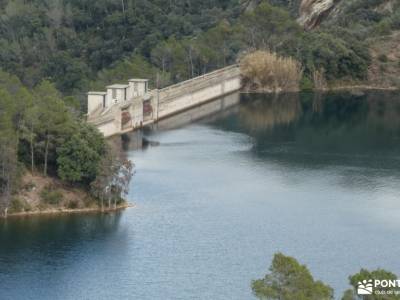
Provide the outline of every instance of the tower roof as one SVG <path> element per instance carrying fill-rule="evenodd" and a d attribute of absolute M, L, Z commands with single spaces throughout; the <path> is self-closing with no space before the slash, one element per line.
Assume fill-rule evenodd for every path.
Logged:
<path fill-rule="evenodd" d="M 144 79 L 136 78 L 132 78 L 134 79 L 129 79 L 129 82 L 147 82 L 150 80 L 148 79 Z"/>
<path fill-rule="evenodd" d="M 107 88 L 122 89 L 124 89 L 130 86 L 126 84 L 115 84 L 107 86 Z"/>

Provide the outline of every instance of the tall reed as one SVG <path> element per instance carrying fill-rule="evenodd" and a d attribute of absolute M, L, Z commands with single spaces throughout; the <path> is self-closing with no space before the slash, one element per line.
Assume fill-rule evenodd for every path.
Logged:
<path fill-rule="evenodd" d="M 302 66 L 298 61 L 290 57 L 282 57 L 272 52 L 259 50 L 248 54 L 243 57 L 240 62 L 242 77 L 243 75 L 244 88 L 249 91 L 278 92 L 292 92 L 299 91 L 299 85 L 302 75 Z"/>

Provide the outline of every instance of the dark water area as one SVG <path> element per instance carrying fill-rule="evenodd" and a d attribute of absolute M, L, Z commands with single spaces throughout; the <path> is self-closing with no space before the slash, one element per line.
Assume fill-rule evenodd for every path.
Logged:
<path fill-rule="evenodd" d="M 315 277 L 335 288 L 335 298 L 340 299 L 344 290 L 349 287 L 347 277 L 363 268 L 385 268 L 400 275 L 400 164 L 400 93 L 367 92 L 369 93 L 263 95 L 235 95 L 215 101 L 162 122 L 152 128 L 126 136 L 114 142 L 137 166 L 128 199 L 137 206 L 119 214 L 36 217 L 0 221 L 0 299 L 253 299 L 250 287 L 251 280 L 262 277 L 268 270 L 273 254 L 279 251 L 292 256 L 308 266 Z"/>

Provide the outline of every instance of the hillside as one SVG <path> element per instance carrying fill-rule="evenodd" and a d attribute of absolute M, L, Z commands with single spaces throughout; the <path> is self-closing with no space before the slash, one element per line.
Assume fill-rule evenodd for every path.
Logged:
<path fill-rule="evenodd" d="M 376 38 L 371 41 L 371 50 L 372 62 L 370 68 L 369 67 L 368 80 L 369 84 L 374 84 L 383 87 L 400 87 L 400 31 L 396 31 L 390 35 Z"/>
<path fill-rule="evenodd" d="M 104 0 L 100 1 L 80 0 L 34 0 L 30 1 L 16 0 L 6 0 L 0 2 L 0 66 L 6 71 L 16 75 L 28 86 L 33 87 L 44 78 L 49 78 L 56 83 L 57 88 L 64 93 L 69 94 L 78 92 L 87 88 L 88 82 L 96 77 L 97 72 L 110 66 L 118 61 L 135 54 L 149 61 L 152 49 L 168 37 L 173 36 L 179 39 L 185 36 L 192 36 L 213 26 L 224 18 L 228 18 L 235 13 L 233 9 L 239 7 L 234 0 L 182 1 L 142 0 Z"/>
<path fill-rule="evenodd" d="M 306 32 L 314 36 L 318 35 L 333 38 L 333 44 L 331 49 L 337 53 L 343 50 L 348 52 L 347 57 L 343 57 L 347 63 L 345 72 L 331 76 L 332 72 L 324 66 L 320 67 L 324 70 L 331 87 L 341 87 L 359 85 L 380 88 L 400 88 L 400 50 L 399 46 L 400 12 L 400 2 L 395 0 L 374 0 L 368 1 L 356 0 L 271 0 L 269 2 L 289 11 Z M 328 62 L 334 55 L 327 49 L 319 48 L 313 50 L 319 52 L 317 56 Z M 304 57 L 298 56 L 299 59 L 304 61 Z M 355 69 L 356 73 L 352 73 L 351 69 Z M 353 41 L 354 46 L 350 46 Z M 351 65 L 354 60 L 355 65 Z"/>
<path fill-rule="evenodd" d="M 324 73 L 328 82 L 375 82 L 379 76 L 383 85 L 397 85 L 396 80 L 388 79 L 397 76 L 398 68 L 395 61 L 397 54 L 390 50 L 386 53 L 376 47 L 383 39 L 388 46 L 395 43 L 395 31 L 400 29 L 400 13 L 398 0 L 240 0 L 174 1 L 146 0 L 105 0 L 101 1 L 75 0 L 7 0 L 0 3 L 0 66 L 3 70 L 15 75 L 28 87 L 34 87 L 44 79 L 52 81 L 63 94 L 78 97 L 84 104 L 84 94 L 88 89 L 99 88 L 109 83 L 135 76 L 150 78 L 152 86 L 163 86 L 186 79 L 235 62 L 244 54 L 255 49 L 269 49 L 285 56 L 291 56 L 302 62 L 304 70 L 303 88 L 312 88 L 314 73 Z M 390 63 L 382 62 L 388 56 Z"/>
<path fill-rule="evenodd" d="M 329 31 L 336 27 L 346 34 L 348 34 L 356 40 L 366 40 L 365 45 L 368 49 L 370 58 L 366 77 L 360 83 L 373 87 L 386 88 L 396 88 L 400 87 L 400 36 L 399 32 L 400 26 L 400 5 L 398 1 L 392 0 L 382 0 L 368 1 L 352 0 L 348 1 L 338 0 L 303 0 L 300 7 L 300 13 L 299 22 L 307 30 L 322 31 Z M 358 81 L 353 78 L 345 78 L 337 81 L 337 85 L 346 85 L 346 81 L 351 85 Z"/>

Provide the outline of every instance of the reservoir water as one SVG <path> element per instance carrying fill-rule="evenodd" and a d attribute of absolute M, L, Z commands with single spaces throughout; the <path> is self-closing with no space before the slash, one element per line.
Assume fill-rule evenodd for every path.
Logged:
<path fill-rule="evenodd" d="M 273 96 L 259 95 L 236 95 L 221 99 L 162 122 L 158 126 L 125 137 L 115 142 L 136 165 L 136 171 L 128 197 L 136 206 L 118 214 L 33 217 L 0 221 L 0 299 L 141 299 L 253 299 L 250 287 L 251 281 L 267 274 L 273 253 L 279 252 L 296 257 L 302 263 L 307 265 L 315 277 L 333 286 L 337 300 L 349 286 L 347 277 L 359 271 L 361 267 L 372 269 L 382 267 L 400 275 L 400 94 L 370 92 L 320 95 L 310 94 Z"/>

